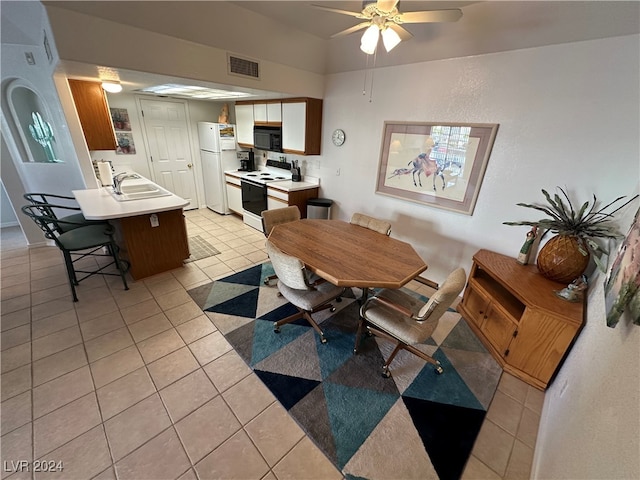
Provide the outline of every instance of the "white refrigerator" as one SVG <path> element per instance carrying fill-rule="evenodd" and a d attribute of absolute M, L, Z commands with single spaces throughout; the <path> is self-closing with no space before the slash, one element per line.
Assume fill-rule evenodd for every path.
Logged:
<path fill-rule="evenodd" d="M 228 170 L 237 170 L 240 164 L 236 152 L 236 146 L 235 125 L 205 122 L 198 122 L 198 130 L 206 206 L 217 213 L 229 214 L 225 183 L 224 172 Z"/>

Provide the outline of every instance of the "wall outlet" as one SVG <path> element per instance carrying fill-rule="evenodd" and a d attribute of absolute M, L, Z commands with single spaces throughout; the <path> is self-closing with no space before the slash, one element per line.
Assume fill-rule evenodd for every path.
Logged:
<path fill-rule="evenodd" d="M 151 227 L 158 227 L 159 225 L 159 220 L 157 214 L 152 214 L 151 213 L 150 218 Z"/>

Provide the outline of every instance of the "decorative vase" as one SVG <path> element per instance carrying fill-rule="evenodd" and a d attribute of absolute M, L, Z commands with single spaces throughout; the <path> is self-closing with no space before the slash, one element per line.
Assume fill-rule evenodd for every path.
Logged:
<path fill-rule="evenodd" d="M 537 262 L 538 269 L 542 275 L 551 280 L 567 284 L 573 281 L 583 274 L 588 265 L 590 258 L 589 252 L 582 244 L 582 240 L 575 236 L 561 235 L 556 235 L 543 246 L 538 255 Z"/>

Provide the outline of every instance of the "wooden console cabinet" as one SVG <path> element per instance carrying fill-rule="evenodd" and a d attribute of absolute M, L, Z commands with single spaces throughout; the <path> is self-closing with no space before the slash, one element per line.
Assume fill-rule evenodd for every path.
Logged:
<path fill-rule="evenodd" d="M 542 390 L 546 389 L 584 324 L 584 303 L 571 303 L 556 296 L 554 292 L 567 286 L 548 280 L 539 274 L 535 265 L 519 265 L 514 258 L 486 250 L 480 250 L 473 257 L 473 264 L 463 298 L 458 309 L 470 326 L 493 355 L 505 371 Z"/>

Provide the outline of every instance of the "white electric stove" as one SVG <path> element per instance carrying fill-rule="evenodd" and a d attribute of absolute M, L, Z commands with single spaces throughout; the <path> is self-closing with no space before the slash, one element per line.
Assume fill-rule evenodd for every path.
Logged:
<path fill-rule="evenodd" d="M 237 172 L 241 174 L 241 180 L 243 211 L 243 219 L 244 223 L 262 232 L 262 225 L 261 212 L 267 209 L 267 184 L 282 181 L 288 181 L 292 179 L 291 166 L 289 163 L 272 160 L 267 160 L 266 168 L 249 172 Z"/>

